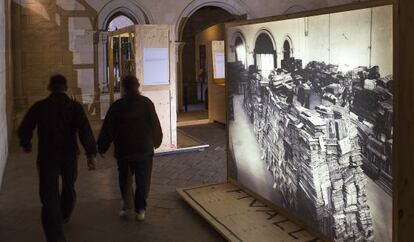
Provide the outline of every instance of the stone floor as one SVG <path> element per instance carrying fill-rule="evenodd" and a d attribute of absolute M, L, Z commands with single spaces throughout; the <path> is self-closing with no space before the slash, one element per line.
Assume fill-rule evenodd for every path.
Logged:
<path fill-rule="evenodd" d="M 103 159 L 99 159 L 97 170 L 91 172 L 87 171 L 85 157 L 79 159 L 79 174 L 77 182 L 78 202 L 70 224 L 65 225 L 65 232 L 69 241 L 76 242 L 94 242 L 161 241 L 224 241 L 222 237 L 206 222 L 191 209 L 176 193 L 176 188 L 206 183 L 211 183 L 225 181 L 226 175 L 225 130 L 223 126 L 216 124 L 182 127 L 185 132 L 209 144 L 210 148 L 204 152 L 196 153 L 184 153 L 155 158 L 147 218 L 145 222 L 126 221 L 118 219 L 118 210 L 120 206 L 120 197 L 117 185 L 117 174 L 115 162 L 109 153 Z M 35 166 L 35 154 L 27 155 L 19 151 L 14 144 L 6 169 L 3 186 L 0 192 L 0 241 L 5 242 L 36 241 L 45 241 L 40 223 L 40 205 L 37 190 L 37 176 Z"/>
<path fill-rule="evenodd" d="M 201 110 L 199 111 L 192 111 L 179 113 L 177 116 L 177 122 L 184 122 L 188 121 L 199 120 L 208 119 L 208 111 L 206 110 Z"/>

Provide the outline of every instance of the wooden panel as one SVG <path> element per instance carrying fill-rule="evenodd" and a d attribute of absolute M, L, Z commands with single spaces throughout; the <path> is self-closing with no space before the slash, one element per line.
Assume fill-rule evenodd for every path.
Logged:
<path fill-rule="evenodd" d="M 289 242 L 322 241 L 313 235 L 283 216 L 277 211 L 267 206 L 256 198 L 232 183 L 224 183 L 220 184 L 213 184 L 189 188 L 179 189 L 178 192 L 183 198 L 191 206 L 212 225 L 229 241 L 260 241 L 262 242 L 271 241 Z"/>
<path fill-rule="evenodd" d="M 211 106 L 209 108 L 209 112 L 211 119 L 211 121 L 214 121 L 225 124 L 226 122 L 226 109 L 225 90 L 225 86 L 226 85 L 222 84 L 221 85 L 212 83 L 209 87 L 209 95 L 211 99 L 209 97 L 209 102 Z"/>
<path fill-rule="evenodd" d="M 157 150 L 162 151 L 173 149 L 177 146 L 172 146 L 171 135 L 171 126 L 170 128 L 171 123 L 169 121 L 171 118 L 170 101 L 169 103 L 170 97 L 170 90 L 161 90 L 157 91 L 146 91 L 142 93 L 152 100 L 155 106 L 158 116 L 160 120 L 163 133 L 163 141 L 161 147 Z"/>
<path fill-rule="evenodd" d="M 394 84 L 394 93 L 396 97 L 394 100 L 395 109 L 394 113 L 395 117 L 394 150 L 393 154 L 394 166 L 394 191 L 394 241 L 413 241 L 412 236 L 414 225 L 414 181 L 413 173 L 414 169 L 414 101 L 414 54 L 413 50 L 414 36 L 414 1 L 410 0 L 400 0 L 395 12 L 395 28 L 396 39 L 394 48 L 396 53 L 395 64 L 396 75 Z"/>
<path fill-rule="evenodd" d="M 136 39 L 135 44 L 136 54 L 135 58 L 136 64 L 136 75 L 140 81 L 142 94 L 150 98 L 154 102 L 161 124 L 164 136 L 161 147 L 156 152 L 161 152 L 173 150 L 177 148 L 176 119 L 176 108 L 175 69 L 175 45 L 171 44 L 172 35 L 171 26 L 167 25 L 136 25 L 135 28 Z M 168 85 L 146 86 L 144 84 L 144 58 L 143 54 L 145 48 L 168 48 L 169 54 L 170 83 Z"/>
<path fill-rule="evenodd" d="M 136 48 L 137 52 L 136 61 L 136 68 L 137 76 L 141 82 L 142 87 L 143 86 L 144 70 L 143 71 L 144 65 L 144 58 L 143 54 L 144 48 L 170 48 L 170 41 L 169 37 L 170 29 L 168 25 L 136 25 Z"/>
<path fill-rule="evenodd" d="M 334 13 L 360 9 L 365 8 L 373 7 L 396 3 L 399 1 L 411 1 L 409 0 L 372 0 L 358 1 L 356 0 L 351 3 L 343 4 L 324 8 L 314 9 L 316 10 L 303 11 L 295 13 L 290 13 L 282 15 L 272 16 L 247 20 L 241 20 L 233 21 L 225 23 L 225 27 L 228 28 L 236 26 L 253 24 L 267 22 L 272 21 L 276 21 L 290 19 L 305 17 L 309 17 L 319 15 Z"/>

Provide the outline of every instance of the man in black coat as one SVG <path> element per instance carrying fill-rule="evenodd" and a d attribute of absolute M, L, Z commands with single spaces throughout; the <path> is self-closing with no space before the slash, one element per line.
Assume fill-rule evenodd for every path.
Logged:
<path fill-rule="evenodd" d="M 126 76 L 122 81 L 122 87 L 124 92 L 124 96 L 111 105 L 106 115 L 103 126 L 98 139 L 98 150 L 100 154 L 104 154 L 108 149 L 111 143 L 114 142 L 115 154 L 118 163 L 119 179 L 119 184 L 122 197 L 125 203 L 127 203 L 130 185 L 128 181 L 129 174 L 135 174 L 135 182 L 136 186 L 134 203 L 137 221 L 145 218 L 146 201 L 148 196 L 150 186 L 154 148 L 158 148 L 161 144 L 162 140 L 162 132 L 160 124 L 154 105 L 150 99 L 140 94 L 138 90 L 139 86 L 138 78 L 131 76 Z M 120 217 L 125 215 L 125 207 L 120 211 Z"/>
<path fill-rule="evenodd" d="M 36 103 L 29 109 L 22 122 L 18 130 L 20 145 L 26 153 L 30 153 L 32 148 L 31 142 L 34 130 L 37 126 L 38 142 L 38 150 L 37 163 L 39 179 L 39 191 L 42 204 L 42 225 L 48 242 L 59 242 L 66 241 L 63 231 L 62 224 L 68 222 L 75 205 L 76 196 L 75 187 L 75 182 L 77 175 L 77 159 L 79 154 L 79 150 L 77 142 L 77 134 L 86 152 L 89 169 L 94 169 L 94 165 L 96 152 L 96 143 L 89 123 L 81 104 L 69 98 L 66 93 L 67 87 L 67 81 L 65 77 L 61 75 L 55 75 L 50 78 L 49 89 L 51 93 L 47 98 Z M 62 180 L 62 188 L 60 194 L 59 181 L 60 176 Z"/>

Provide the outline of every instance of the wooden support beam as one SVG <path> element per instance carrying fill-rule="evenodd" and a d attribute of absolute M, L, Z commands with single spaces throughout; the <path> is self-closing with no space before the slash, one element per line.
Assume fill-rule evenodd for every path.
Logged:
<path fill-rule="evenodd" d="M 396 96 L 395 101 L 395 127 L 394 140 L 395 144 L 393 145 L 394 153 L 393 159 L 394 163 L 394 196 L 394 237 L 393 241 L 412 241 L 412 231 L 414 227 L 414 124 L 414 53 L 413 49 L 414 41 L 414 1 L 410 0 L 399 0 L 395 15 L 395 31 L 396 39 L 394 48 L 396 57 L 395 66 L 396 74 L 394 90 Z"/>

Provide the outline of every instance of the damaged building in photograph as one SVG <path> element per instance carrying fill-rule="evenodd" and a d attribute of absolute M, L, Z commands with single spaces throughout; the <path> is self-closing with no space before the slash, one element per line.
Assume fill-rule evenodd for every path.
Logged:
<path fill-rule="evenodd" d="M 392 76 L 380 77 L 377 71 L 369 70 L 366 68 L 359 68 L 356 80 L 366 80 L 355 83 L 353 90 L 353 101 L 350 107 L 351 113 L 358 116 L 356 123 L 359 132 L 359 142 L 361 146 L 364 164 L 363 168 L 367 175 L 378 183 L 380 187 L 391 196 L 392 194 L 392 155 L 393 133 L 393 106 L 392 83 Z"/>
<path fill-rule="evenodd" d="M 236 84 L 230 87 L 230 92 L 244 95 L 244 109 L 254 127 L 254 133 L 261 149 L 262 157 L 274 179 L 273 188 L 281 193 L 284 207 L 306 216 L 310 224 L 315 224 L 318 229 L 338 241 L 374 241 L 373 224 L 366 195 L 367 174 L 375 180 L 381 177 L 383 190 L 391 189 L 391 183 L 392 113 L 391 76 L 381 78 L 378 73 L 378 67 L 369 68 L 361 67 L 345 73 L 340 72 L 337 66 L 314 61 L 308 63 L 305 68 L 301 68 L 302 62 L 293 58 L 282 62 L 282 68 L 273 70 L 268 77 L 263 78 L 254 66 L 250 66 L 249 73 L 243 72 L 240 64 L 233 63 L 229 67 L 229 72 L 238 72 Z"/>
<path fill-rule="evenodd" d="M 376 8 L 315 16 L 231 26 L 227 38 L 229 42 L 227 53 L 229 135 L 232 154 L 230 166 L 235 172 L 230 173 L 238 182 L 256 192 L 270 202 L 289 211 L 299 219 L 334 241 L 371 241 L 386 242 L 392 240 L 393 128 L 393 39 L 392 8 L 381 6 Z"/>

